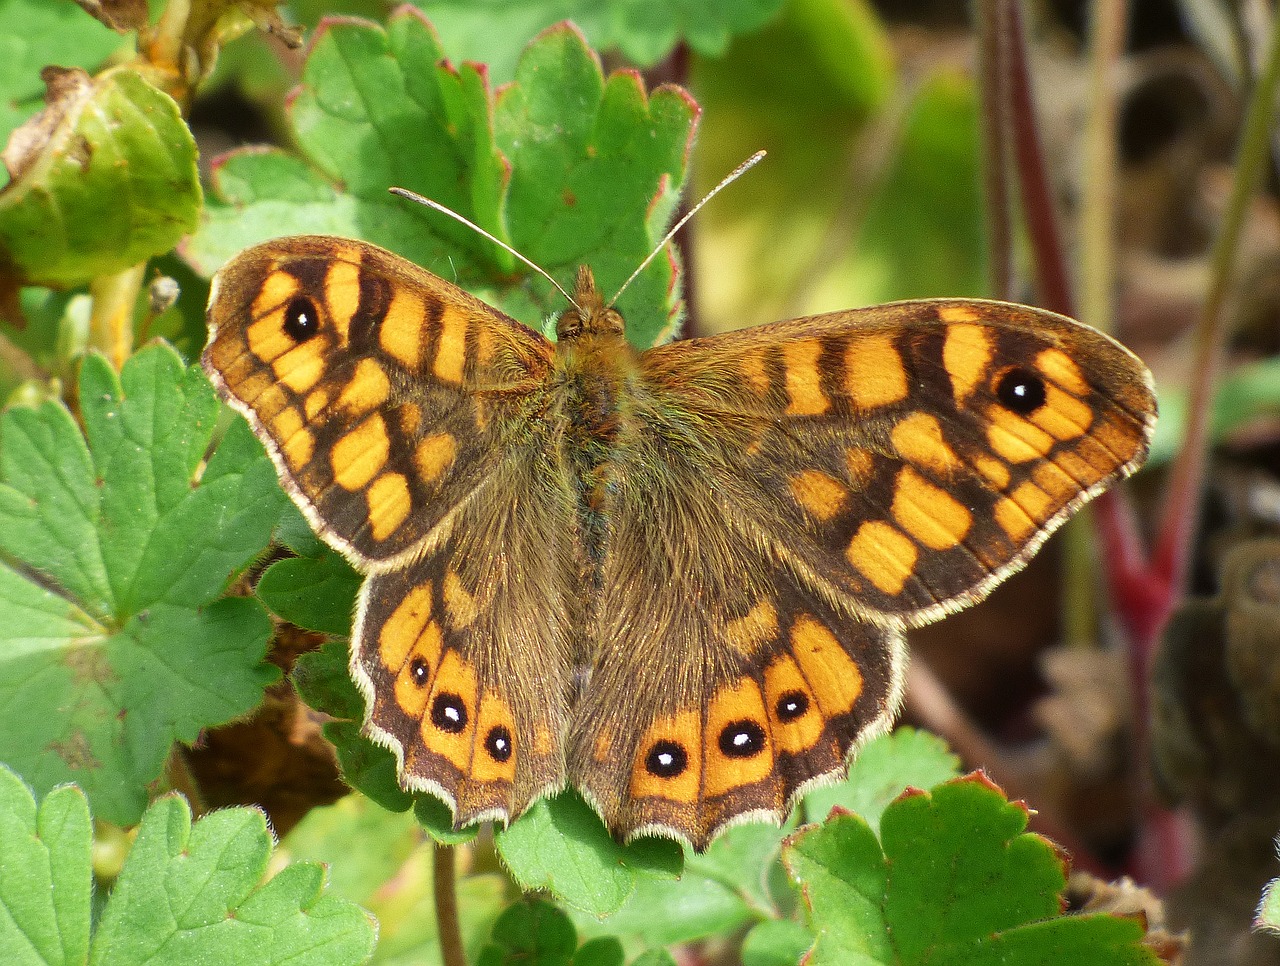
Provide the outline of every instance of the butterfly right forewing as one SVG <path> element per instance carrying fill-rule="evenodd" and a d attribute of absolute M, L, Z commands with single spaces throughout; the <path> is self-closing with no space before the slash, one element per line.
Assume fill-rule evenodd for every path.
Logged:
<path fill-rule="evenodd" d="M 301 236 L 264 243 L 240 253 L 216 275 L 209 310 L 210 340 L 204 355 L 205 368 L 230 404 L 244 414 L 269 450 L 287 490 L 323 537 L 363 569 L 382 569 L 415 556 L 430 533 L 487 477 L 504 447 L 503 432 L 519 422 L 522 409 L 546 380 L 553 350 L 548 340 L 427 271 L 368 243 L 320 236 Z"/>

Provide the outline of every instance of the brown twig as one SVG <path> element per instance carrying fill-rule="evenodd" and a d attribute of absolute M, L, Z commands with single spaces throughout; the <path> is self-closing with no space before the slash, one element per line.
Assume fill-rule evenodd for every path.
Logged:
<path fill-rule="evenodd" d="M 438 936 L 444 966 L 467 966 L 462 943 L 458 910 L 456 880 L 456 851 L 454 846 L 436 843 L 434 848 L 433 865 L 434 897 Z"/>

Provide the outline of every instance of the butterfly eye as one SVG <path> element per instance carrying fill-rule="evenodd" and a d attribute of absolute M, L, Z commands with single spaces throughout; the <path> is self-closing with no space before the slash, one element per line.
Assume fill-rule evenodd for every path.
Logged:
<path fill-rule="evenodd" d="M 1046 398 L 1046 389 L 1043 379 L 1036 374 L 1015 366 L 1001 376 L 996 387 L 997 398 L 1005 408 L 1020 415 L 1028 415 L 1044 405 Z"/>
<path fill-rule="evenodd" d="M 432 704 L 431 713 L 431 720 L 436 727 L 443 731 L 456 734 L 462 732 L 466 727 L 468 718 L 465 704 L 458 695 L 447 693 L 440 693 Z"/>
<path fill-rule="evenodd" d="M 419 658 L 415 658 L 410 665 L 410 674 L 412 682 L 419 687 L 425 686 L 428 678 L 428 670 L 424 661 Z"/>
<path fill-rule="evenodd" d="M 751 757 L 757 754 L 763 749 L 765 742 L 765 733 L 757 723 L 747 720 L 731 722 L 719 734 L 719 746 L 722 753 L 728 757 L 740 758 Z"/>
<path fill-rule="evenodd" d="M 790 722 L 798 719 L 806 714 L 809 708 L 809 701 L 807 695 L 800 691 L 789 691 L 779 697 L 775 707 L 778 719 L 783 722 Z"/>
<path fill-rule="evenodd" d="M 484 746 L 489 755 L 497 762 L 505 762 L 511 758 L 512 750 L 511 732 L 504 726 L 498 725 L 491 729 L 485 739 Z"/>
<path fill-rule="evenodd" d="M 318 333 L 320 328 L 319 312 L 313 301 L 303 297 L 295 297 L 288 304 L 285 310 L 283 326 L 284 332 L 297 342 L 302 343 Z"/>
<path fill-rule="evenodd" d="M 673 778 L 683 773 L 688 766 L 688 758 L 687 754 L 682 746 L 672 741 L 658 741 L 651 749 L 645 760 L 645 766 L 649 773 L 660 778 Z"/>

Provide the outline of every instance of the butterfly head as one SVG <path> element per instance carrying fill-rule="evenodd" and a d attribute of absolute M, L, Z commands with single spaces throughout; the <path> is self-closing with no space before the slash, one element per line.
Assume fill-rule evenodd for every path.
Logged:
<path fill-rule="evenodd" d="M 624 322 L 620 312 L 605 303 L 596 285 L 591 269 L 582 265 L 578 271 L 572 307 L 563 313 L 557 323 L 557 339 L 561 341 L 587 335 L 621 335 L 624 330 Z"/>

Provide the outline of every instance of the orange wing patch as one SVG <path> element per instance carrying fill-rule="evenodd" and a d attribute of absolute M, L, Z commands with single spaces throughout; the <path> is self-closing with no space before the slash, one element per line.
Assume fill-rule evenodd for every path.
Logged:
<path fill-rule="evenodd" d="M 892 444 L 902 458 L 912 463 L 926 467 L 939 475 L 947 475 L 959 466 L 959 459 L 945 440 L 941 424 L 935 416 L 922 412 L 915 412 L 905 416 L 894 425 L 890 435 Z"/>
<path fill-rule="evenodd" d="M 473 755 L 472 776 L 475 781 L 483 783 L 511 782 L 515 779 L 516 753 L 514 731 L 514 720 L 510 708 L 495 692 L 487 691 L 481 699 L 477 727 L 479 746 Z"/>
<path fill-rule="evenodd" d="M 703 796 L 710 798 L 722 795 L 736 788 L 761 782 L 770 776 L 773 770 L 773 755 L 763 697 L 757 683 L 745 677 L 734 685 L 724 688 L 712 698 L 708 707 L 703 750 L 704 767 Z"/>
<path fill-rule="evenodd" d="M 341 345 L 348 344 L 351 324 L 359 308 L 361 291 L 360 283 L 361 277 L 360 261 L 362 261 L 359 248 L 350 252 L 349 260 L 336 260 L 330 266 L 324 279 L 324 297 L 334 329 L 338 335 Z"/>
<path fill-rule="evenodd" d="M 991 334 L 981 326 L 969 324 L 953 324 L 947 329 L 943 346 L 943 365 L 951 380 L 953 396 L 957 405 L 964 406 L 983 381 L 992 360 L 994 348 Z M 939 314 L 946 321 L 956 323 L 977 321 L 971 317 L 960 319 L 954 317 L 954 306 L 949 319 L 942 309 Z"/>
<path fill-rule="evenodd" d="M 330 457 L 335 482 L 345 490 L 352 492 L 362 489 L 383 469 L 390 452 L 390 442 L 382 416 L 375 413 L 360 423 L 334 444 Z"/>
<path fill-rule="evenodd" d="M 794 658 L 784 652 L 766 668 L 764 677 L 766 706 L 768 710 L 770 730 L 778 751 L 794 754 L 805 752 L 815 746 L 823 732 L 823 722 L 812 687 L 806 680 Z"/>
<path fill-rule="evenodd" d="M 805 470 L 791 476 L 788 482 L 792 495 L 798 504 L 819 521 L 829 521 L 842 512 L 848 500 L 849 490 L 843 483 L 831 476 L 818 470 Z"/>
<path fill-rule="evenodd" d="M 696 803 L 701 787 L 701 747 L 702 725 L 700 711 L 688 711 L 654 722 L 647 731 L 638 745 L 638 751 L 631 771 L 630 796 L 634 799 L 655 797 L 685 804 Z"/>
<path fill-rule="evenodd" d="M 457 384 L 462 382 L 465 364 L 467 359 L 466 342 L 468 323 L 467 316 L 461 311 L 446 307 L 440 319 L 440 330 L 433 370 L 436 376 L 446 382 Z"/>
<path fill-rule="evenodd" d="M 379 331 L 379 342 L 385 352 L 410 371 L 417 371 L 421 363 L 424 328 L 424 302 L 422 297 L 410 288 L 402 286 L 394 291 L 384 319 Z"/>
<path fill-rule="evenodd" d="M 889 334 L 869 334 L 855 337 L 849 343 L 845 356 L 846 373 L 845 390 L 855 405 L 862 409 L 871 409 L 897 403 L 906 399 L 908 390 L 906 372 L 902 359 Z"/>
<path fill-rule="evenodd" d="M 764 644 L 775 639 L 778 632 L 778 619 L 776 609 L 770 600 L 759 600 L 744 617 L 730 620 L 726 623 L 725 635 L 726 641 L 746 656 L 751 656 Z"/>
<path fill-rule="evenodd" d="M 846 552 L 847 559 L 864 577 L 883 593 L 893 596 L 901 593 L 907 581 L 914 573 L 918 552 L 916 544 L 889 523 L 882 521 L 870 521 L 861 525 L 848 545 Z"/>
<path fill-rule="evenodd" d="M 433 683 L 431 696 L 421 728 L 422 740 L 427 750 L 446 759 L 460 772 L 467 773 L 471 765 L 471 755 L 475 737 L 478 696 L 475 669 L 461 658 L 456 650 L 445 653 Z"/>
<path fill-rule="evenodd" d="M 819 415 L 827 411 L 831 404 L 822 388 L 818 363 L 821 352 L 821 345 L 815 339 L 782 343 L 782 350 L 785 366 L 785 380 L 789 403 L 787 413 L 793 415 Z"/>
<path fill-rule="evenodd" d="M 369 488 L 366 495 L 370 529 L 375 540 L 384 541 L 394 533 L 408 517 L 412 504 L 407 479 L 400 473 L 388 472 L 378 477 Z"/>
<path fill-rule="evenodd" d="M 969 533 L 972 523 L 972 514 L 966 507 L 944 490 L 932 484 L 909 467 L 898 473 L 891 512 L 894 520 L 904 530 L 925 546 L 934 550 L 949 550 L 960 544 Z"/>
<path fill-rule="evenodd" d="M 358 362 L 354 372 L 338 397 L 337 404 L 350 418 L 358 418 L 384 405 L 391 395 L 390 382 L 384 369 L 376 360 L 365 358 Z"/>
<path fill-rule="evenodd" d="M 851 658 L 828 628 L 812 617 L 801 616 L 794 623 L 791 633 L 792 653 L 824 717 L 832 718 L 852 711 L 862 691 L 862 673 L 856 662 Z"/>

